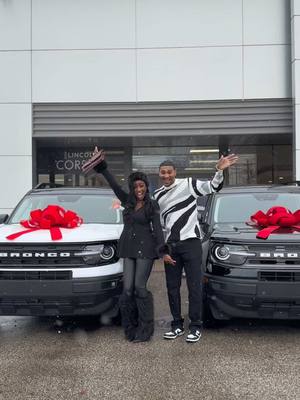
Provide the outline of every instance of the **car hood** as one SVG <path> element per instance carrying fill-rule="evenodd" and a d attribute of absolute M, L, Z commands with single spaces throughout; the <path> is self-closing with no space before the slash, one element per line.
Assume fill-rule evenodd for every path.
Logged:
<path fill-rule="evenodd" d="M 67 243 L 90 242 L 106 240 L 115 240 L 119 238 L 123 227 L 123 225 L 111 224 L 83 224 L 79 227 L 72 229 L 60 228 L 62 235 L 62 239 L 56 241 L 52 241 L 49 229 L 42 229 L 27 233 L 13 240 L 8 240 L 7 236 L 27 229 L 18 224 L 12 224 L 6 225 L 4 224 L 0 226 L 0 243 L 52 243 Z"/>
<path fill-rule="evenodd" d="M 300 232 L 289 230 L 291 229 L 283 229 L 279 232 L 270 234 L 266 240 L 262 239 L 256 238 L 256 236 L 260 229 L 254 226 L 247 225 L 246 223 L 220 223 L 213 225 L 211 237 L 217 239 L 225 239 L 235 241 L 245 241 L 274 242 L 272 241 L 280 242 L 284 241 L 295 242 L 299 242 L 300 238 Z"/>

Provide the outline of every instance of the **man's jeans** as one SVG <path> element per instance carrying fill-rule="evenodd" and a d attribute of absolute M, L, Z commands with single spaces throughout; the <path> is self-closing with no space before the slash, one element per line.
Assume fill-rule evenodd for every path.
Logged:
<path fill-rule="evenodd" d="M 202 272 L 201 268 L 202 260 L 202 251 L 201 240 L 194 238 L 174 243 L 169 243 L 172 257 L 176 262 L 175 266 L 169 264 L 165 264 L 165 269 L 168 295 L 170 310 L 173 317 L 172 328 L 174 329 L 183 327 L 183 319 L 181 313 L 181 300 L 180 291 L 183 267 L 185 271 L 188 290 L 189 306 L 190 329 L 197 328 L 201 328 L 202 324 Z"/>

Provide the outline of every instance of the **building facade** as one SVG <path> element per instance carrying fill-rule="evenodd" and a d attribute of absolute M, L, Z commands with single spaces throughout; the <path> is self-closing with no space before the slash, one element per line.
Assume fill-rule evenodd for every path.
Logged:
<path fill-rule="evenodd" d="M 0 213 L 9 212 L 24 193 L 39 182 L 53 182 L 71 185 L 105 185 L 104 181 L 95 175 L 83 176 L 80 168 L 96 144 L 104 148 L 111 168 L 121 184 L 132 170 L 141 169 L 149 174 L 152 189 L 158 186 L 157 169 L 162 160 L 171 159 L 176 163 L 179 176 L 211 177 L 219 155 L 232 152 L 240 154 L 240 162 L 225 175 L 228 184 L 286 183 L 300 178 L 300 0 L 135 0 L 0 0 L 0 177 L 2 192 L 0 199 Z"/>

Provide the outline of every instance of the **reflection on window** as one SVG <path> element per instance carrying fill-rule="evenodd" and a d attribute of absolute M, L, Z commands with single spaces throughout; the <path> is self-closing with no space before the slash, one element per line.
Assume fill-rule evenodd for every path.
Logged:
<path fill-rule="evenodd" d="M 278 206 L 282 206 L 287 208 L 294 212 L 300 208 L 300 194 L 268 193 L 261 193 L 257 194 L 244 194 L 219 196 L 215 204 L 214 215 L 214 221 L 219 223 L 245 222 L 250 220 L 251 215 L 260 210 L 266 213 L 271 207 Z"/>
<path fill-rule="evenodd" d="M 159 165 L 164 161 L 169 160 L 175 164 L 178 174 L 187 176 L 191 174 L 195 174 L 200 177 L 209 175 L 215 171 L 215 166 L 219 157 L 219 152 L 218 148 L 212 146 L 208 147 L 202 146 L 204 147 L 194 146 L 190 147 L 184 146 L 179 147 L 175 146 L 173 147 L 142 147 L 134 148 L 132 157 L 133 163 L 133 170 L 142 170 L 149 174 L 157 174 Z"/>
<path fill-rule="evenodd" d="M 96 145 L 105 150 L 109 167 L 119 184 L 127 189 L 127 177 L 132 171 L 141 170 L 148 174 L 152 191 L 160 185 L 158 174 L 158 168 L 161 162 L 171 159 L 177 167 L 177 177 L 182 178 L 189 176 L 200 179 L 211 179 L 215 171 L 215 165 L 219 157 L 219 151 L 239 154 L 239 160 L 237 164 L 225 172 L 225 184 L 234 185 L 264 184 L 273 183 L 286 183 L 292 181 L 292 153 L 291 134 L 261 135 L 256 134 L 242 135 L 210 135 L 176 136 L 176 130 L 173 136 L 108 137 L 44 138 L 33 139 L 36 145 L 37 183 L 45 182 L 58 183 L 68 186 L 89 186 L 108 187 L 107 181 L 100 175 L 92 172 L 85 176 L 81 170 L 81 166 L 90 156 L 92 151 Z"/>

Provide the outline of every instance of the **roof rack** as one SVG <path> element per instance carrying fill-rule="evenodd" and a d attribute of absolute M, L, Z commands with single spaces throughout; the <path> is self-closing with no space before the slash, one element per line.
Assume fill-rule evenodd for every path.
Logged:
<path fill-rule="evenodd" d="M 42 182 L 44 183 L 40 183 L 33 188 L 36 189 L 42 189 L 55 188 L 64 187 L 64 185 L 63 184 L 53 183 L 48 183 Z"/>

